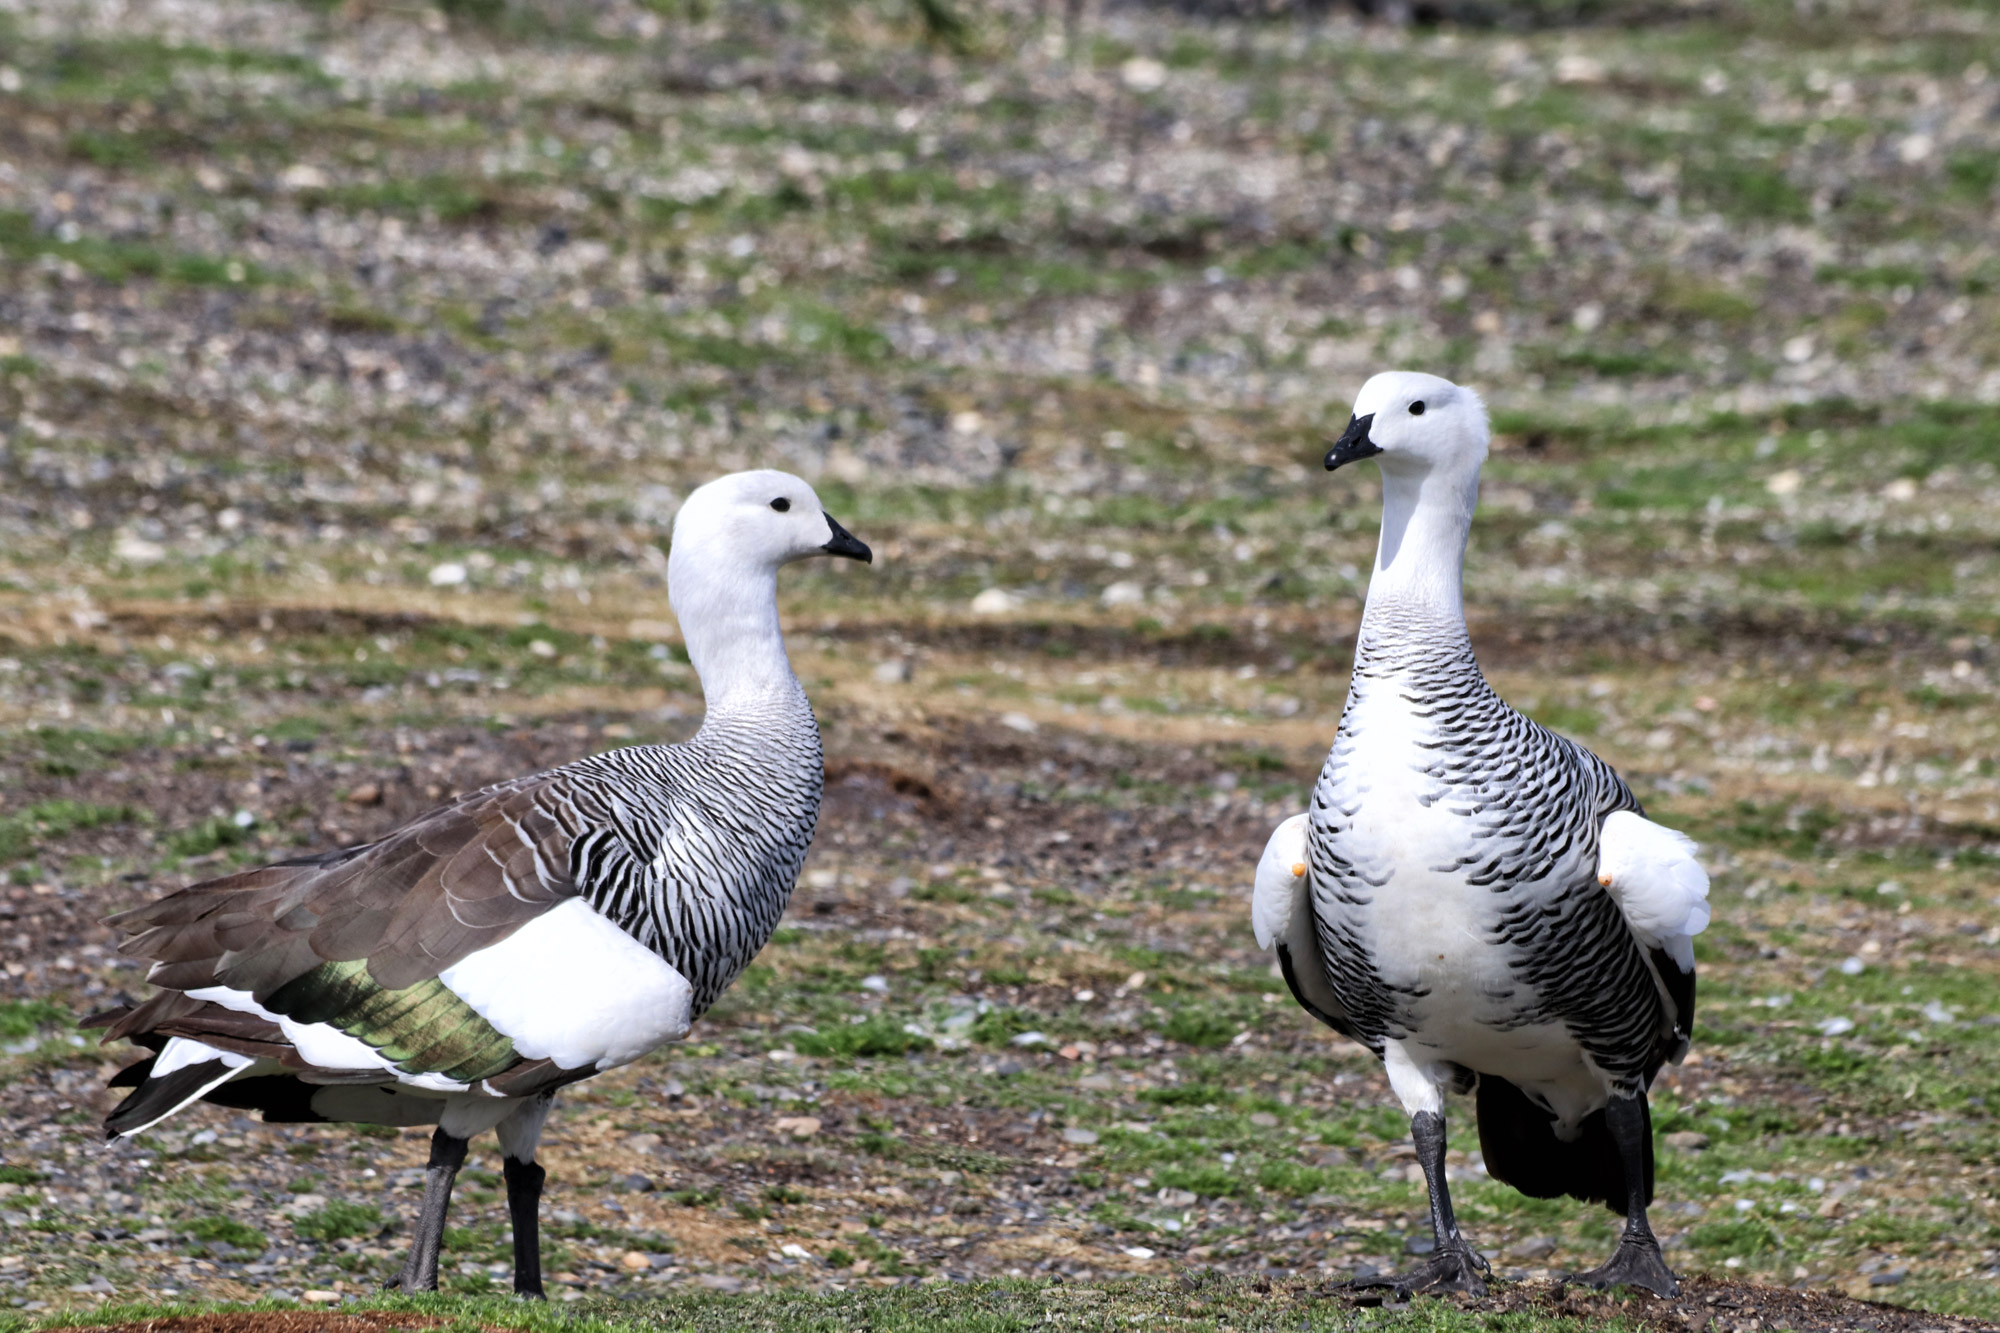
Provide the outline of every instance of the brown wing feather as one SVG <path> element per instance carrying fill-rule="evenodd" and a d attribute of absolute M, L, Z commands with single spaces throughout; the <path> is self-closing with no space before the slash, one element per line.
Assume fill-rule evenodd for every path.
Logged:
<path fill-rule="evenodd" d="M 367 959 L 375 983 L 395 991 L 434 976 L 467 954 L 491 945 L 577 891 L 567 872 L 572 832 L 558 812 L 568 812 L 559 774 L 524 779 L 476 792 L 409 823 L 375 844 L 284 862 L 198 884 L 108 920 L 132 932 L 119 951 L 155 961 L 154 982 L 178 990 L 218 984 L 249 992 L 259 1000 L 324 962 Z M 117 1036 L 143 1030 L 168 1017 L 164 1009 L 147 1011 L 166 997 L 157 995 L 118 1021 Z"/>
<path fill-rule="evenodd" d="M 159 991 L 139 1004 L 125 1009 L 109 1011 L 93 1017 L 90 1025 L 107 1027 L 105 1043 L 141 1033 L 151 1031 L 157 1024 L 190 1014 L 202 1007 L 202 1002 L 191 999 L 178 991 Z"/>
<path fill-rule="evenodd" d="M 545 1058 L 520 1063 L 503 1073 L 486 1079 L 487 1086 L 502 1096 L 525 1097 L 553 1091 L 568 1084 L 594 1076 L 595 1068 L 566 1069 Z"/>
<path fill-rule="evenodd" d="M 396 990 L 433 975 L 459 958 L 502 939 L 517 926 L 576 892 L 567 868 L 571 833 L 555 818 L 541 791 L 510 791 L 494 802 L 465 812 L 477 829 L 472 835 L 445 843 L 426 836 L 427 858 L 420 881 L 397 904 L 377 946 L 368 955 L 371 975 L 383 987 Z"/>

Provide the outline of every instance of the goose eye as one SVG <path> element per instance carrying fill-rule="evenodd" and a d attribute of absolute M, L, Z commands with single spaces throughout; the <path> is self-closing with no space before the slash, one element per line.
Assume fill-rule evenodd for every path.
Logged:
<path fill-rule="evenodd" d="M 770 503 L 770 506 L 773 510 L 781 513 L 788 512 L 791 507 L 789 499 L 782 497 L 773 499 Z"/>
<path fill-rule="evenodd" d="M 1421 400 L 1417 400 L 1412 403 L 1408 409 L 1410 414 L 1414 416 L 1419 416 L 1423 415 L 1426 409 L 1425 403 Z"/>

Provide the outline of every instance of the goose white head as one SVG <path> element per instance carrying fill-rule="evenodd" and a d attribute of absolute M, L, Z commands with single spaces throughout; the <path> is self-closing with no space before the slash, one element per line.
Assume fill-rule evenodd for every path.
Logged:
<path fill-rule="evenodd" d="M 1393 371 L 1376 374 L 1363 385 L 1344 433 L 1324 457 L 1328 471 L 1365 458 L 1378 457 L 1385 474 L 1439 471 L 1475 474 L 1486 456 L 1490 431 L 1485 407 L 1477 392 L 1442 378 L 1420 372 Z"/>
<path fill-rule="evenodd" d="M 1475 391 L 1433 375 L 1395 370 L 1374 375 L 1362 388 L 1345 431 L 1324 458 L 1328 471 L 1368 457 L 1380 462 L 1383 478 L 1384 517 L 1375 573 L 1370 583 L 1369 606 L 1418 602 L 1447 617 L 1462 620 L 1462 561 L 1477 497 L 1479 474 L 1488 446 L 1489 430 L 1485 406 Z"/>
<path fill-rule="evenodd" d="M 697 488 L 675 515 L 672 550 L 675 556 L 687 553 L 772 568 L 810 556 L 833 555 L 872 563 L 872 552 L 827 514 L 812 487 L 796 476 L 775 470 L 756 470 L 730 474 Z"/>
<path fill-rule="evenodd" d="M 872 563 L 872 551 L 827 514 L 813 489 L 799 477 L 772 469 L 728 474 L 693 491 L 676 515 L 668 564 L 668 595 L 680 624 L 691 662 L 703 683 L 711 718 L 739 706 L 760 706 L 776 697 L 802 697 L 785 653 L 777 612 L 776 575 L 781 565 L 825 554 Z"/>

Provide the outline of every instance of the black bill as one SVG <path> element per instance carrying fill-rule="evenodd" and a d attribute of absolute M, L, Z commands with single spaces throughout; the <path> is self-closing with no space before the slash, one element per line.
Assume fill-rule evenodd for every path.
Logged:
<path fill-rule="evenodd" d="M 1366 416 L 1351 417 L 1346 429 L 1325 456 L 1324 463 L 1326 470 L 1333 471 L 1346 464 L 1377 455 L 1384 452 L 1368 437 L 1373 418 L 1373 413 Z"/>
<path fill-rule="evenodd" d="M 872 563 L 872 553 L 869 547 L 851 534 L 829 515 L 824 515 L 832 534 L 831 539 L 822 546 L 822 551 L 830 555 L 858 560 L 864 563 Z"/>

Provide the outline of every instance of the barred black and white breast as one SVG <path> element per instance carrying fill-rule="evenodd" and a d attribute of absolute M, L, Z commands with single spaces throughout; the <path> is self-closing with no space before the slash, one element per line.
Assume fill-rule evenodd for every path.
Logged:
<path fill-rule="evenodd" d="M 592 814 L 590 832 L 572 843 L 570 871 L 582 894 L 597 911 L 680 972 L 692 986 L 693 1017 L 704 1013 L 768 941 L 786 907 L 814 833 L 824 782 L 819 730 L 804 707 L 781 725 L 723 727 L 684 746 L 620 750 L 574 768 L 573 799 Z"/>

